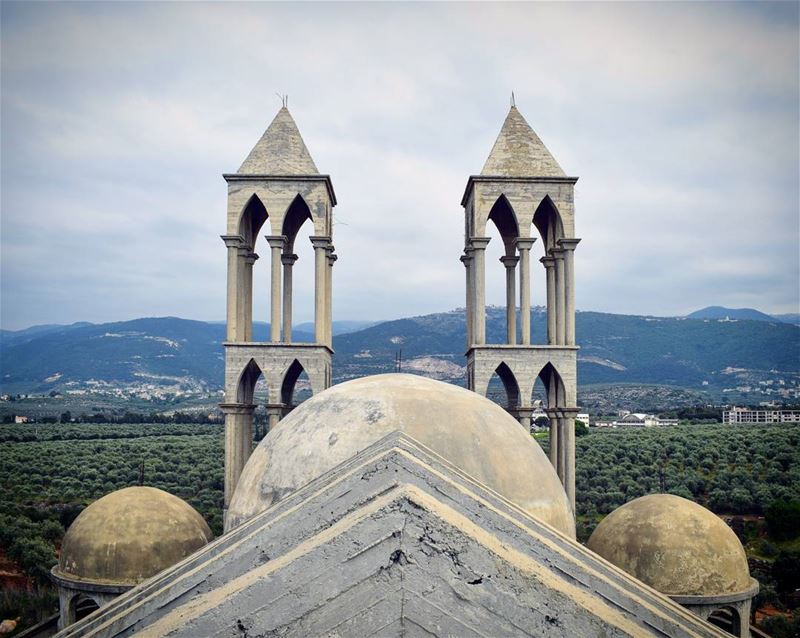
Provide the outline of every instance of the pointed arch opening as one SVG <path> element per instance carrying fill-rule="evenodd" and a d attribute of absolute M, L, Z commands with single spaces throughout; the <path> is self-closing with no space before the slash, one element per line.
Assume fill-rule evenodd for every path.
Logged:
<path fill-rule="evenodd" d="M 546 251 L 556 248 L 558 240 L 564 238 L 564 231 L 563 224 L 560 213 L 549 195 L 546 195 L 540 203 L 535 212 L 533 218 L 533 223 L 540 234 Z"/>
<path fill-rule="evenodd" d="M 489 381 L 486 396 L 497 403 L 504 406 L 508 410 L 514 410 L 520 406 L 520 392 L 519 385 L 514 374 L 506 363 L 502 362 L 495 370 Z"/>
<path fill-rule="evenodd" d="M 289 252 L 291 252 L 296 237 L 299 230 L 307 220 L 313 220 L 310 210 L 304 198 L 298 193 L 288 208 L 284 216 L 282 228 L 282 232 L 288 239 Z"/>
<path fill-rule="evenodd" d="M 547 408 L 552 409 L 560 407 L 566 407 L 565 400 L 566 395 L 565 391 L 565 387 L 560 375 L 551 362 L 548 362 L 539 373 L 538 377 L 543 382 Z"/>
<path fill-rule="evenodd" d="M 237 386 L 236 401 L 241 404 L 253 404 L 256 391 L 256 384 L 262 376 L 262 372 L 254 359 L 250 360 L 240 375 Z"/>
<path fill-rule="evenodd" d="M 716 626 L 734 636 L 741 636 L 741 629 L 742 619 L 738 610 L 731 606 L 726 606 L 712 611 L 708 618 L 708 622 Z"/>
<path fill-rule="evenodd" d="M 308 204 L 301 195 L 297 194 L 285 213 L 281 232 L 288 238 L 283 256 L 284 320 L 290 319 L 292 324 L 291 342 L 314 342 L 313 324 L 306 323 L 313 319 L 314 306 L 315 260 L 310 238 L 315 232 L 312 215 Z M 287 296 L 286 290 L 288 285 L 292 293 Z"/>
<path fill-rule="evenodd" d="M 284 376 L 281 389 L 281 402 L 285 405 L 284 414 L 287 414 L 311 395 L 311 384 L 305 369 L 299 361 L 295 359 L 288 368 Z"/>
<path fill-rule="evenodd" d="M 72 622 L 77 622 L 88 616 L 100 607 L 98 603 L 92 598 L 84 594 L 77 594 L 70 600 L 70 606 L 69 617 Z"/>
<path fill-rule="evenodd" d="M 514 240 L 519 237 L 519 228 L 516 215 L 510 203 L 505 195 L 501 194 L 492 207 L 488 216 L 488 220 L 492 222 L 499 232 L 507 251 L 507 254 L 514 255 Z"/>
<path fill-rule="evenodd" d="M 252 251 L 255 247 L 256 242 L 260 230 L 268 218 L 268 214 L 264 205 L 258 196 L 254 193 L 249 199 L 247 203 L 243 209 L 239 219 L 239 233 L 244 239 Z"/>
<path fill-rule="evenodd" d="M 549 417 L 547 416 L 548 402 L 548 398 L 547 387 L 541 377 L 535 377 L 530 400 L 530 404 L 533 410 L 531 417 L 531 428 L 537 430 L 543 430 L 549 428 Z"/>

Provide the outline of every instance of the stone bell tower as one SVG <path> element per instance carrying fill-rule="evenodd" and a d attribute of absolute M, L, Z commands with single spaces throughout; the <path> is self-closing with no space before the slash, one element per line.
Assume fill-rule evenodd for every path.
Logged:
<path fill-rule="evenodd" d="M 320 174 L 289 111 L 284 104 L 236 173 L 223 175 L 228 185 L 227 232 L 222 238 L 227 248 L 227 335 L 225 345 L 225 401 L 221 406 L 225 414 L 225 473 L 224 506 L 226 512 L 242 470 L 252 450 L 253 436 L 254 386 L 263 374 L 268 389 L 267 413 L 271 428 L 292 408 L 293 396 L 298 377 L 305 370 L 314 394 L 330 386 L 332 349 L 331 291 L 332 267 L 337 258 L 332 243 L 332 210 L 336 203 L 330 176 Z M 315 333 L 313 344 L 293 341 L 292 320 L 293 266 L 299 257 L 294 252 L 295 240 L 300 229 L 307 221 L 314 226 L 310 239 L 314 249 Z M 262 248 L 270 262 L 270 337 L 268 342 L 253 341 L 253 265 L 259 257 L 256 253 L 259 232 L 264 232 Z"/>
<path fill-rule="evenodd" d="M 507 408 L 528 429 L 531 423 L 533 388 L 537 378 L 542 379 L 547 395 L 547 412 L 550 422 L 550 458 L 575 510 L 575 446 L 573 422 L 576 415 L 576 362 L 574 284 L 574 250 L 579 241 L 574 234 L 574 187 L 578 177 L 568 177 L 517 109 L 512 106 L 480 175 L 470 175 L 461 203 L 465 210 L 465 250 L 461 259 L 466 268 L 467 346 L 468 387 L 481 395 L 486 395 L 491 377 L 496 373 L 504 385 L 508 401 Z M 506 338 L 504 343 L 486 344 L 485 281 L 485 250 L 490 240 L 485 234 L 488 222 L 495 225 L 502 238 L 505 254 L 500 260 L 506 274 Z M 547 343 L 531 343 L 531 249 L 539 234 L 543 242 L 545 256 L 540 260 L 547 301 Z M 516 324 L 517 280 L 519 284 L 519 330 Z"/>

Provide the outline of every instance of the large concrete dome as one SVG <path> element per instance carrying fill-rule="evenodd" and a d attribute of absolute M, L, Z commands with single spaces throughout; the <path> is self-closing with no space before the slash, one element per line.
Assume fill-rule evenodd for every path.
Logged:
<path fill-rule="evenodd" d="M 718 596 L 746 591 L 752 586 L 745 551 L 735 534 L 721 519 L 705 508 L 689 500 L 670 494 L 653 494 L 636 499 L 616 509 L 598 525 L 587 544 L 591 550 L 662 593 L 675 596 Z"/>
<path fill-rule="evenodd" d="M 75 520 L 64 536 L 59 563 L 53 571 L 57 577 L 68 580 L 113 585 L 134 585 L 183 559 L 212 540 L 213 534 L 200 514 L 183 500 L 164 491 L 150 487 L 129 487 L 111 493 L 90 504 Z"/>
<path fill-rule="evenodd" d="M 402 431 L 430 448 L 471 476 L 502 495 L 536 518 L 549 524 L 571 537 L 575 537 L 573 515 L 564 490 L 551 464 L 539 446 L 513 417 L 495 403 L 473 392 L 442 382 L 408 374 L 386 374 L 361 378 L 331 387 L 307 400 L 273 428 L 253 452 L 242 473 L 229 507 L 227 525 L 231 528 L 267 508 L 284 496 L 338 465 L 391 432 Z"/>

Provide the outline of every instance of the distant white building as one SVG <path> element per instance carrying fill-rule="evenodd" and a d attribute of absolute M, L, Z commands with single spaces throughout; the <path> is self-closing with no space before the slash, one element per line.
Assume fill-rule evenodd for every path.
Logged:
<path fill-rule="evenodd" d="M 730 410 L 723 411 L 722 418 L 722 422 L 727 424 L 748 423 L 789 423 L 800 422 L 800 410 L 752 410 L 748 408 L 742 408 L 733 406 Z"/>
<path fill-rule="evenodd" d="M 678 425 L 678 419 L 662 419 L 655 415 L 642 413 L 629 413 L 616 421 L 615 425 L 626 426 L 651 427 L 657 426 Z"/>
<path fill-rule="evenodd" d="M 27 416 L 16 415 L 14 418 L 14 423 L 17 424 L 23 424 L 28 423 L 29 419 Z"/>

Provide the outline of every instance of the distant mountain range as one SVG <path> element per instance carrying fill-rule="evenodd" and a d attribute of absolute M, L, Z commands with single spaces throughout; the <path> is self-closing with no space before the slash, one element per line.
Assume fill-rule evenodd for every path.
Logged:
<path fill-rule="evenodd" d="M 796 314 L 772 315 L 772 316 L 751 308 L 744 308 L 734 309 L 717 306 L 710 306 L 687 315 L 687 318 L 698 319 L 715 319 L 748 320 L 773 322 L 777 320 L 783 322 L 797 324 L 800 319 L 800 315 Z"/>
<path fill-rule="evenodd" d="M 0 391 L 7 393 L 45 392 L 65 388 L 89 388 L 99 385 L 149 384 L 193 390 L 217 390 L 222 384 L 225 325 L 169 317 L 100 324 L 79 323 L 66 326 L 43 326 L 0 333 Z M 776 380 L 783 374 L 800 375 L 800 327 L 773 319 L 735 319 L 727 309 L 725 315 L 697 319 L 618 315 L 595 312 L 578 312 L 576 322 L 579 345 L 579 376 L 581 385 L 605 383 L 665 384 L 683 387 L 721 387 L 733 384 L 733 376 L 748 371 L 770 372 Z M 465 322 L 463 310 L 388 321 L 360 328 L 359 322 L 336 322 L 334 380 L 394 370 L 396 356 L 401 353 L 404 369 L 460 383 L 464 377 Z M 505 335 L 505 309 L 487 308 L 487 341 L 500 343 Z M 547 322 L 541 308 L 532 312 L 532 341 L 544 343 Z M 310 324 L 295 328 L 295 341 L 311 341 Z M 258 322 L 254 328 L 256 340 L 267 340 L 269 325 Z"/>

